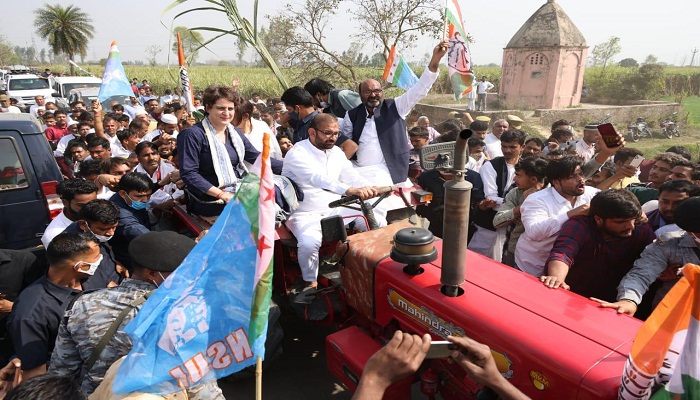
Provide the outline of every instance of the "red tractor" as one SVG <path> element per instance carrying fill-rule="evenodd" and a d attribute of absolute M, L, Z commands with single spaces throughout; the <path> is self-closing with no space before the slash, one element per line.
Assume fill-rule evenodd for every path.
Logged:
<path fill-rule="evenodd" d="M 435 240 L 430 232 L 413 224 L 410 218 L 382 228 L 345 237 L 342 221 L 323 221 L 325 244 L 320 253 L 335 256 L 330 268 L 321 267 L 319 274 L 320 289 L 314 302 L 309 306 L 290 305 L 299 315 L 323 324 L 336 326 L 339 330 L 326 338 L 328 368 L 349 388 L 355 390 L 366 362 L 398 329 L 418 334 L 430 333 L 434 340 L 442 340 L 449 335 L 465 335 L 490 346 L 501 373 L 523 392 L 535 399 L 616 399 L 628 353 L 642 321 L 597 306 L 593 301 L 562 289 L 554 290 L 547 288 L 534 277 L 466 250 L 471 184 L 464 179 L 465 171 L 456 168 L 454 178 L 445 184 L 444 238 Z M 394 385 L 385 394 L 384 399 L 406 399 L 411 397 L 411 385 L 419 380 L 422 392 L 431 398 L 439 393 L 443 399 L 488 399 L 496 397 L 490 390 L 471 381 L 460 367 L 443 359 L 427 359 L 416 375 Z M 274 286 L 278 298 L 289 298 L 301 276 L 296 261 L 296 241 L 283 226 L 276 241 Z M 465 166 L 468 131 L 463 131 L 453 151 L 432 157 L 455 166 Z M 366 206 L 357 213 L 371 214 Z M 190 228 L 195 234 L 198 229 L 190 220 Z M 344 199 L 341 203 L 350 203 L 352 199 Z"/>

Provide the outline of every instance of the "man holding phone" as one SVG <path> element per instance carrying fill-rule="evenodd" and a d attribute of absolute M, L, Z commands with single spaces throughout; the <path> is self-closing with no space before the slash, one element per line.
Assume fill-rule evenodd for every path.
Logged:
<path fill-rule="evenodd" d="M 575 150 L 576 154 L 584 159 L 584 163 L 590 161 L 594 156 L 596 151 L 595 144 L 599 140 L 600 136 L 600 132 L 598 130 L 598 125 L 594 124 L 589 124 L 584 127 L 583 134 L 583 138 L 576 142 Z"/>

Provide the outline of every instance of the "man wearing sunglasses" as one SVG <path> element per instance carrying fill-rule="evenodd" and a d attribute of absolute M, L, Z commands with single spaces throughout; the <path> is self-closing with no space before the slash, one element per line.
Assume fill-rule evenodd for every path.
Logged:
<path fill-rule="evenodd" d="M 318 254 L 322 238 L 320 220 L 331 215 L 356 215 L 357 211 L 341 207 L 332 209 L 328 207 L 329 203 L 339 199 L 341 195 L 356 195 L 364 200 L 376 196 L 377 188 L 370 185 L 353 167 L 340 148 L 335 145 L 340 133 L 337 118 L 331 114 L 317 114 L 311 122 L 309 130 L 309 138 L 296 143 L 286 154 L 282 174 L 296 183 L 304 192 L 304 200 L 299 202 L 299 207 L 293 211 L 286 224 L 298 241 L 298 257 L 305 285 L 294 301 L 301 304 L 309 304 L 317 288 Z M 359 226 L 364 227 L 364 220 L 356 218 Z M 379 225 L 386 225 L 386 220 L 378 221 Z M 354 219 L 346 219 L 346 225 Z"/>

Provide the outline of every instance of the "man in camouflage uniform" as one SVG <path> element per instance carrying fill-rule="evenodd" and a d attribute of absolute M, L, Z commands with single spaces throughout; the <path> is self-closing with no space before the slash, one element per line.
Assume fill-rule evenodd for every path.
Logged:
<path fill-rule="evenodd" d="M 141 308 L 141 304 L 133 306 L 134 302 L 155 289 L 177 268 L 195 244 L 191 239 L 170 231 L 147 233 L 133 240 L 130 244 L 128 250 L 134 264 L 133 277 L 124 280 L 119 286 L 87 293 L 77 299 L 71 308 L 67 311 L 59 329 L 58 336 L 51 360 L 48 373 L 65 376 L 71 376 L 80 381 L 83 392 L 87 395 L 92 394 L 100 384 L 111 365 L 129 352 L 132 347 L 131 339 L 123 330 Z M 120 324 L 117 330 L 109 340 L 92 367 L 88 371 L 86 364 L 100 341 L 121 312 L 128 307 L 132 308 Z M 188 389 L 189 399 L 225 399 L 215 381 Z"/>

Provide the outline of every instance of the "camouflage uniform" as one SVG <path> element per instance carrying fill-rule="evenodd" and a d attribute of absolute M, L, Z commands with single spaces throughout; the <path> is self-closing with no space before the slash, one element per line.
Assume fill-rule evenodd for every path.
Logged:
<path fill-rule="evenodd" d="M 108 288 L 85 294 L 77 299 L 70 310 L 67 310 L 58 331 L 58 335 L 52 356 L 48 373 L 56 375 L 73 377 L 81 383 L 82 391 L 87 395 L 91 394 L 99 385 L 111 365 L 130 351 L 133 345 L 129 337 L 123 330 L 142 307 L 138 306 L 128 313 L 117 330 L 104 349 L 90 371 L 85 371 L 84 365 L 103 336 L 120 313 L 134 301 L 157 287 L 154 284 L 134 279 L 125 279 L 118 287 Z M 192 387 L 188 392 L 190 399 L 225 399 L 215 382 Z"/>

